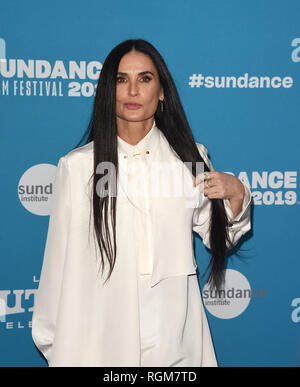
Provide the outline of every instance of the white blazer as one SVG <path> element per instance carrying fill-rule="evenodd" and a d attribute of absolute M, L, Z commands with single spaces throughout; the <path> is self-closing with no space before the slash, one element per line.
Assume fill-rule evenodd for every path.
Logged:
<path fill-rule="evenodd" d="M 93 223 L 90 211 L 92 179 L 89 181 L 93 171 L 93 141 L 72 151 L 59 159 L 54 188 L 53 202 L 38 291 L 36 295 L 32 323 L 32 334 L 35 344 L 52 366 L 140 366 L 139 314 L 137 276 L 141 274 L 151 274 L 151 287 L 157 286 L 165 278 L 196 273 L 197 267 L 193 249 L 193 231 L 198 233 L 208 248 L 209 241 L 210 200 L 200 192 L 199 187 L 193 188 L 191 175 L 187 179 L 187 188 L 181 196 L 156 197 L 152 190 L 166 179 L 152 179 L 153 165 L 172 164 L 179 166 L 183 164 L 154 122 L 152 129 L 135 147 L 118 138 L 118 150 L 119 170 L 116 227 L 117 247 L 116 263 L 110 279 L 104 284 L 108 271 L 108 264 L 101 278 L 100 255 L 93 231 Z M 224 200 L 226 210 L 231 222 L 229 233 L 234 244 L 251 228 L 250 220 L 251 194 L 249 187 L 243 183 L 245 188 L 245 196 L 241 213 L 233 219 L 229 201 Z M 204 145 L 197 143 L 200 154 L 213 170 Z M 128 190 L 141 177 L 142 194 Z M 204 357 L 199 365 L 210 365 L 213 360 Z"/>

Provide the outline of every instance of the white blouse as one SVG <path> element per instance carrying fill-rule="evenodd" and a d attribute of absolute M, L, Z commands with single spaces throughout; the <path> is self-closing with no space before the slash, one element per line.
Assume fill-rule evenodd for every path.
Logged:
<path fill-rule="evenodd" d="M 90 211 L 93 164 L 93 142 L 71 151 L 59 160 L 54 187 L 54 195 L 38 291 L 36 295 L 32 324 L 32 335 L 35 343 L 47 360 L 50 366 L 173 366 L 216 366 L 217 362 L 203 305 L 196 273 L 197 267 L 193 249 L 193 230 L 200 235 L 205 245 L 209 247 L 210 200 L 201 193 L 199 187 L 193 187 L 191 176 L 154 122 L 153 127 L 137 145 L 133 146 L 118 137 L 118 153 L 119 169 L 116 228 L 117 248 L 116 262 L 110 279 L 104 284 L 108 271 L 108 264 L 101 278 L 100 256 L 93 230 L 93 223 Z M 224 200 L 226 211 L 231 221 L 229 234 L 234 244 L 251 228 L 250 219 L 251 191 L 244 183 L 245 195 L 241 213 L 234 218 L 228 200 Z M 143 350 L 145 333 L 148 328 L 146 315 L 152 311 L 148 306 L 142 309 L 148 291 L 152 297 L 154 307 L 161 306 L 157 319 L 157 334 L 152 352 Z M 197 143 L 198 148 L 205 161 L 213 169 L 204 146 Z"/>

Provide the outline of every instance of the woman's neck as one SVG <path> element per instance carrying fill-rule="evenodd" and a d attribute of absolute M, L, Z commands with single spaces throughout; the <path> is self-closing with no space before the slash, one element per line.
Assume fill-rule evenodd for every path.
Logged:
<path fill-rule="evenodd" d="M 148 119 L 141 121 L 128 121 L 121 119 L 117 116 L 117 126 L 118 136 L 123 140 L 132 145 L 135 145 L 144 138 L 151 129 L 153 125 L 154 121 L 154 117 L 153 116 Z"/>

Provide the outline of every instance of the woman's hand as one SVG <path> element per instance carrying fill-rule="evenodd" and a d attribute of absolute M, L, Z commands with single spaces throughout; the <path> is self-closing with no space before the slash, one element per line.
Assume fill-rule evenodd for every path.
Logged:
<path fill-rule="evenodd" d="M 242 209 L 242 205 L 245 193 L 244 187 L 241 181 L 234 176 L 226 173 L 215 171 L 199 173 L 195 179 L 194 177 L 194 187 L 200 184 L 200 192 L 203 192 L 204 195 L 211 199 L 215 198 L 220 199 L 228 199 L 230 202 L 230 206 L 232 210 L 234 218 L 240 213 Z"/>

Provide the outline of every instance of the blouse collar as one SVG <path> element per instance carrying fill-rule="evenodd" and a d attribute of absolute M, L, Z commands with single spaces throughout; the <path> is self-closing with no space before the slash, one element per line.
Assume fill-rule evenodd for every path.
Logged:
<path fill-rule="evenodd" d="M 158 137 L 159 139 L 159 130 L 156 125 L 155 120 L 154 121 L 152 127 L 150 130 L 137 144 L 133 145 L 129 144 L 118 136 L 117 135 L 118 145 L 118 149 L 121 159 L 138 158 L 149 158 L 152 154 L 156 148 Z"/>

